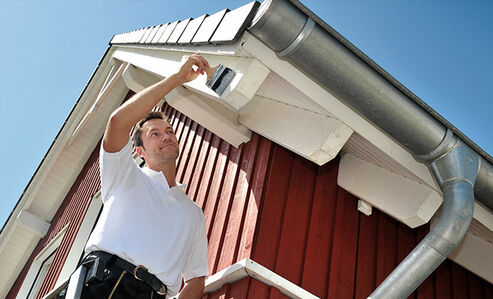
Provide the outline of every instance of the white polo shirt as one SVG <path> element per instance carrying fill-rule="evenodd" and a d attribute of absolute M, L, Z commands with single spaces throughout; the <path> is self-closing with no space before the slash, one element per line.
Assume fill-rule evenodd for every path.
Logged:
<path fill-rule="evenodd" d="M 207 242 L 204 216 L 202 211 L 184 192 L 184 185 L 177 186 L 170 189 L 163 173 L 147 168 L 140 169 L 132 157 L 132 144 L 130 140 L 120 152 L 114 153 L 106 153 L 101 145 L 100 154 L 101 193 L 104 206 L 99 219 L 86 245 L 86 252 L 100 250 L 115 254 L 135 265 L 143 265 L 148 268 L 149 272 L 155 275 L 168 286 L 168 296 L 175 296 L 180 289 L 182 275 L 185 281 L 195 277 L 206 276 L 208 272 L 207 255 Z"/>

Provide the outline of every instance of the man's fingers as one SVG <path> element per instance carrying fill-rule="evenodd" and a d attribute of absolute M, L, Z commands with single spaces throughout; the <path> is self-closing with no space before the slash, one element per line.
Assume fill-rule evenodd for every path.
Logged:
<path fill-rule="evenodd" d="M 200 60 L 202 63 L 204 67 L 209 68 L 210 68 L 210 66 L 207 60 L 202 56 L 198 53 L 196 53 L 191 56 L 192 57 L 193 57 Z"/>

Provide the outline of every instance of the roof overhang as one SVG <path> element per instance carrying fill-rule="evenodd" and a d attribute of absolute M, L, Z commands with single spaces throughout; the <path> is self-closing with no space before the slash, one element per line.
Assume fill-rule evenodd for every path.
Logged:
<path fill-rule="evenodd" d="M 429 222 L 441 205 L 442 197 L 441 191 L 426 165 L 415 160 L 408 151 L 367 120 L 349 108 L 317 83 L 288 62 L 283 60 L 255 37 L 246 31 L 236 40 L 230 43 L 189 45 L 169 45 L 153 43 L 153 36 L 167 29 L 153 27 L 123 36 L 115 36 L 114 41 L 119 41 L 109 48 L 5 225 L 0 235 L 0 297 L 8 291 L 56 212 L 103 133 L 107 120 L 114 109 L 119 106 L 129 90 L 139 91 L 163 78 L 168 77 L 181 62 L 183 55 L 199 52 L 213 64 L 221 63 L 234 69 L 238 74 L 228 90 L 221 97 L 204 86 L 205 77 L 184 85 L 167 95 L 168 103 L 220 137 L 236 146 L 250 139 L 251 130 L 320 165 L 329 161 L 341 154 L 338 184 L 361 199 L 361 211 L 369 214 L 373 205 L 412 228 Z M 473 223 L 464 243 L 450 258 L 489 281 L 493 283 L 493 231 L 493 216 L 490 210 L 476 202 Z"/>

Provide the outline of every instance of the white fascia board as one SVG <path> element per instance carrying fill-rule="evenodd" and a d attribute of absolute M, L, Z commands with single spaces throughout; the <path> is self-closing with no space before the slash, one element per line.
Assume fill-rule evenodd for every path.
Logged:
<path fill-rule="evenodd" d="M 245 55 L 254 57 L 278 75 L 297 88 L 324 109 L 323 113 L 328 113 L 335 116 L 361 136 L 373 144 L 383 152 L 423 181 L 435 190 L 440 190 L 428 168 L 423 163 L 417 162 L 409 152 L 388 136 L 336 98 L 329 92 L 289 63 L 278 58 L 275 53 L 252 35 L 246 32 L 243 37 L 239 51 L 239 55 Z"/>
<path fill-rule="evenodd" d="M 79 96 L 78 100 L 57 136 L 27 187 L 6 223 L 0 235 L 0 255 L 7 254 L 9 255 L 14 254 L 25 257 L 22 259 L 27 261 L 40 237 L 33 234 L 32 245 L 23 252 L 11 246 L 10 240 L 19 224 L 17 217 L 22 210 L 27 210 L 36 217 L 43 221 L 49 221 L 53 215 L 52 211 L 57 210 L 65 195 L 60 198 L 54 200 L 54 205 L 48 213 L 44 214 L 40 214 L 30 210 L 31 203 L 36 200 L 38 192 L 50 173 L 60 156 L 67 148 L 67 144 L 75 129 L 94 102 L 102 86 L 107 75 L 110 71 L 113 64 L 112 59 L 112 54 L 115 48 L 109 48 L 105 55 L 89 80 L 86 87 Z M 3 277 L 8 281 L 0 291 L 0 295 L 5 289 L 9 290 L 24 265 L 24 263 L 11 273 L 9 277 Z M 76 176 L 72 176 L 63 179 L 71 181 L 75 180 Z M 80 163 L 80 169 L 86 162 L 85 160 Z M 94 144 L 90 148 L 94 148 Z"/>
<path fill-rule="evenodd" d="M 201 75 L 196 79 L 183 85 L 193 91 L 227 106 L 233 111 L 237 111 L 243 107 L 254 96 L 264 80 L 269 74 L 269 69 L 253 58 L 226 56 L 207 54 L 203 54 L 211 66 L 222 64 L 234 70 L 236 74 L 226 89 L 223 94 L 219 95 L 206 86 L 206 75 Z M 166 51 L 162 49 L 150 48 L 119 48 L 113 53 L 114 58 L 128 63 L 161 77 L 167 78 L 177 71 L 181 65 L 185 55 L 189 55 L 194 52 L 170 51 Z"/>
<path fill-rule="evenodd" d="M 201 95 L 193 92 L 183 87 L 177 87 L 166 96 L 168 104 L 173 107 L 229 143 L 236 147 L 243 143 L 248 142 L 251 137 L 251 131 L 238 122 L 238 116 L 236 112 L 230 110 L 219 103 Z"/>
<path fill-rule="evenodd" d="M 4 247 L 4 242 L 8 242 L 7 237 L 11 229 L 15 222 L 15 217 L 24 209 L 28 209 L 31 202 L 34 198 L 42 183 L 44 181 L 60 154 L 64 149 L 67 142 L 80 121 L 92 104 L 91 95 L 96 96 L 99 89 L 97 86 L 101 86 L 104 81 L 104 74 L 108 72 L 111 67 L 110 62 L 113 49 L 110 48 L 103 60 L 99 68 L 95 73 L 87 88 L 80 97 L 79 101 L 74 107 L 72 112 L 66 121 L 58 136 L 54 141 L 51 147 L 45 156 L 42 162 L 25 191 L 22 195 L 10 218 L 8 219 L 0 236 L 0 248 Z M 43 220 L 45 215 L 35 215 Z"/>
<path fill-rule="evenodd" d="M 339 186 L 402 222 L 412 228 L 419 226 L 428 222 L 438 209 L 443 200 L 440 194 L 428 186 L 414 181 L 389 171 L 385 169 L 363 160 L 353 155 L 345 153 L 342 157 L 339 166 L 339 170 L 337 182 Z"/>
<path fill-rule="evenodd" d="M 254 131 L 304 157 L 320 165 L 322 165 L 336 157 L 353 132 L 353 130 L 337 119 L 326 115 L 316 113 L 273 100 L 260 97 L 254 97 L 240 112 L 239 122 Z"/>
<path fill-rule="evenodd" d="M 245 277 L 249 276 L 269 286 L 275 287 L 283 294 L 291 298 L 310 299 L 319 298 L 297 285 L 274 272 L 250 259 L 246 258 L 238 262 L 207 278 L 205 285 L 204 293 L 208 293 L 213 292 L 221 288 L 223 285 L 235 282 Z"/>

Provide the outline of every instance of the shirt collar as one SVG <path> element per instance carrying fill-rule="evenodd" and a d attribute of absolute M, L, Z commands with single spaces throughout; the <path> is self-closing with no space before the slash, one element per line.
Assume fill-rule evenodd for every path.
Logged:
<path fill-rule="evenodd" d="M 169 186 L 165 176 L 164 175 L 162 171 L 156 171 L 146 166 L 145 165 L 142 169 L 144 172 L 145 173 L 149 176 L 163 182 L 168 186 Z M 183 191 L 184 193 L 188 184 L 182 184 L 177 182 L 177 186 L 170 188 L 170 189 L 174 190 L 174 189 Z"/>

